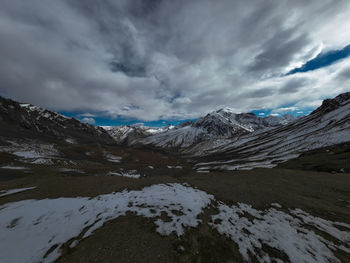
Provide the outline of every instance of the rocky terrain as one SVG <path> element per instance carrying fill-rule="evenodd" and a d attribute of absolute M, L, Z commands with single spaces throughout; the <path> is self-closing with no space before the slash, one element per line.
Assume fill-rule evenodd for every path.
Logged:
<path fill-rule="evenodd" d="M 115 142 L 109 134 L 102 128 L 92 126 L 86 123 L 83 123 L 73 118 L 67 117 L 55 112 L 33 105 L 25 103 L 18 103 L 18 102 L 0 97 L 0 124 L 1 126 L 0 137 L 18 138 L 33 138 L 37 139 L 39 137 L 43 139 L 60 140 L 81 143 L 97 142 L 98 143 L 114 144 Z"/>

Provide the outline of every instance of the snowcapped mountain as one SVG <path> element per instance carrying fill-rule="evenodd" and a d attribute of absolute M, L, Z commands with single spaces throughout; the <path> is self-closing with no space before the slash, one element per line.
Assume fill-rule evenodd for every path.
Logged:
<path fill-rule="evenodd" d="M 1 127 L 0 132 L 0 136 L 5 137 L 13 137 L 24 138 L 28 137 L 35 138 L 37 137 L 51 139 L 61 139 L 66 141 L 107 143 L 110 144 L 115 144 L 115 141 L 111 137 L 104 129 L 84 123 L 82 123 L 76 119 L 64 116 L 58 113 L 29 104 L 19 103 L 12 100 L 0 97 L 0 121 Z"/>
<path fill-rule="evenodd" d="M 165 132 L 173 128 L 174 128 L 174 126 L 170 126 L 158 128 L 149 127 L 137 125 L 125 125 L 121 126 L 100 126 L 104 129 L 112 136 L 117 143 L 122 144 L 128 144 L 126 145 L 132 144 L 137 140 L 156 134 L 160 133 Z"/>
<path fill-rule="evenodd" d="M 210 141 L 214 141 L 218 139 L 237 138 L 255 131 L 284 125 L 294 120 L 294 118 L 282 117 L 281 118 L 277 117 L 270 121 L 263 118 L 259 117 L 252 113 L 243 113 L 237 114 L 227 107 L 210 113 L 193 122 L 184 123 L 175 127 L 174 129 L 148 136 L 141 140 L 133 141 L 132 144 L 137 144 L 135 143 L 150 145 L 157 147 L 169 149 L 188 148 L 202 142 Z"/>
<path fill-rule="evenodd" d="M 298 118 L 290 114 L 285 114 L 287 115 L 277 116 L 268 116 L 264 118 L 265 121 L 269 123 L 270 126 L 275 127 L 282 126 L 294 121 Z"/>
<path fill-rule="evenodd" d="M 265 128 L 269 125 L 263 119 L 258 117 L 251 113 L 240 114 L 236 114 L 223 110 L 220 110 L 210 113 L 194 122 L 193 126 L 203 128 L 207 130 L 211 134 L 219 136 L 223 136 L 228 137 L 253 131 L 257 129 Z"/>
<path fill-rule="evenodd" d="M 334 145 L 350 141 L 350 92 L 339 95 L 333 99 L 328 99 L 324 101 L 322 105 L 310 114 L 284 126 L 272 129 L 268 129 L 241 136 L 239 139 L 235 138 L 212 142 L 204 142 L 186 151 L 193 155 L 201 156 L 202 161 L 198 161 L 197 168 L 201 170 L 220 169 L 227 169 L 231 170 L 238 169 L 247 169 L 257 167 L 273 167 L 280 162 L 297 157 L 303 152 L 315 149 Z"/>

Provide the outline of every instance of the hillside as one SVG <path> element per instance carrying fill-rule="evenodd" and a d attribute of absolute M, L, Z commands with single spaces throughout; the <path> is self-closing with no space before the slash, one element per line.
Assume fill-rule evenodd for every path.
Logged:
<path fill-rule="evenodd" d="M 202 156 L 205 161 L 197 163 L 197 168 L 202 170 L 213 169 L 248 169 L 256 167 L 274 167 L 277 163 L 292 159 L 300 155 L 300 153 L 320 148 L 338 144 L 350 141 L 350 93 L 344 93 L 332 99 L 325 100 L 321 106 L 315 110 L 309 115 L 282 127 L 262 131 L 243 136 L 238 139 L 225 140 L 213 143 L 205 143 L 192 148 L 188 152 L 198 156 Z"/>
<path fill-rule="evenodd" d="M 73 118 L 67 117 L 55 112 L 33 105 L 25 103 L 21 103 L 0 97 L 0 126 L 1 124 L 0 137 L 4 138 L 8 137 L 13 138 L 44 139 L 57 141 L 58 140 L 85 143 L 92 143 L 115 144 L 114 140 L 112 138 L 104 129 L 81 122 Z"/>

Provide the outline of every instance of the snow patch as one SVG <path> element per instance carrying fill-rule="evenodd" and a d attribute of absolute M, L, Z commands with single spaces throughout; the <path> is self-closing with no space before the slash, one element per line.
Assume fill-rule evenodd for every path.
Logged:
<path fill-rule="evenodd" d="M 39 143 L 35 141 L 8 141 L 12 146 L 0 146 L 0 152 L 7 152 L 15 155 L 19 157 L 23 162 L 35 164 L 42 164 L 49 165 L 53 164 L 52 158 L 56 158 L 59 154 L 57 150 L 53 144 L 45 144 Z"/>
<path fill-rule="evenodd" d="M 36 159 L 32 161 L 29 162 L 33 164 L 49 165 L 53 165 L 54 163 L 51 159 L 45 158 L 39 158 L 37 159 Z"/>
<path fill-rule="evenodd" d="M 182 169 L 182 166 L 177 165 L 179 166 L 168 166 L 170 165 L 166 166 L 170 169 Z"/>
<path fill-rule="evenodd" d="M 109 172 L 108 175 L 114 175 L 126 177 L 133 178 L 137 179 L 141 177 L 141 175 L 135 170 L 130 170 L 132 171 L 123 172 L 125 171 L 115 172 Z"/>
<path fill-rule="evenodd" d="M 4 190 L 0 190 L 0 197 L 6 196 L 21 192 L 34 189 L 37 187 L 29 187 L 27 188 L 20 188 L 16 189 Z"/>
<path fill-rule="evenodd" d="M 109 153 L 105 153 L 105 158 L 106 156 L 107 161 L 112 162 L 119 163 L 121 161 L 122 157 L 113 155 Z"/>
<path fill-rule="evenodd" d="M 350 249 L 349 245 L 339 245 L 339 241 L 350 245 L 350 225 L 348 224 L 328 221 L 311 215 L 299 209 L 294 210 L 290 210 L 291 215 L 283 211 L 272 208 L 265 210 L 257 210 L 247 204 L 239 203 L 235 206 L 228 206 L 222 203 L 218 203 L 219 214 L 212 216 L 211 226 L 217 229 L 218 232 L 228 237 L 236 243 L 244 260 L 249 262 L 251 259 L 249 255 L 250 253 L 256 256 L 259 262 L 273 262 L 271 261 L 283 262 L 283 259 L 275 258 L 267 253 L 261 248 L 266 245 L 282 252 L 287 256 L 291 262 L 313 262 L 317 263 L 324 262 L 340 262 L 331 251 L 340 250 L 350 254 Z M 313 231 L 310 225 L 338 240 L 336 243 L 328 240 Z M 337 228 L 337 225 L 349 229 L 349 231 L 343 231 Z M 275 204 L 274 207 L 280 206 Z M 249 214 L 249 217 L 244 216 Z"/>
<path fill-rule="evenodd" d="M 25 159 L 38 158 L 42 157 L 42 155 L 37 152 L 33 150 L 28 150 L 30 151 L 21 151 L 13 152 L 13 154 L 17 156 Z"/>
<path fill-rule="evenodd" d="M 168 235 L 175 232 L 178 236 L 184 235 L 184 227 L 196 227 L 201 222 L 197 217 L 212 200 L 213 196 L 194 188 L 179 184 L 161 184 L 143 188 L 138 191 L 126 191 L 98 196 L 92 199 L 85 197 L 32 200 L 26 200 L 7 204 L 0 207 L 0 237 L 7 242 L 0 242 L 0 251 L 2 262 L 52 262 L 59 257 L 61 245 L 71 240 L 71 246 L 75 246 L 79 241 L 76 237 L 86 228 L 88 229 L 83 238 L 91 235 L 93 231 L 102 226 L 105 222 L 126 214 L 126 212 L 132 212 L 137 215 L 149 218 L 156 218 L 155 223 L 157 227 L 156 231 L 162 235 Z M 167 215 L 168 219 L 165 223 L 160 217 L 162 213 Z M 51 249 L 45 259 L 44 255 Z"/>
<path fill-rule="evenodd" d="M 66 142 L 70 144 L 76 144 L 77 143 L 76 140 L 75 140 L 71 138 L 68 138 L 64 140 L 66 141 Z"/>

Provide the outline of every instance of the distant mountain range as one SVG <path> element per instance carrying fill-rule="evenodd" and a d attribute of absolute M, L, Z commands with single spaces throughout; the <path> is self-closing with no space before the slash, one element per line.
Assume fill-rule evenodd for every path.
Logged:
<path fill-rule="evenodd" d="M 26 139 L 42 141 L 69 143 L 91 143 L 115 145 L 122 145 L 132 147 L 145 147 L 176 153 L 192 161 L 198 171 L 246 169 L 257 167 L 272 167 L 281 162 L 297 157 L 303 152 L 346 142 L 350 142 L 350 92 L 325 100 L 320 107 L 313 111 L 310 115 L 299 118 L 288 115 L 277 117 L 271 116 L 263 118 L 250 113 L 235 114 L 229 107 L 209 113 L 195 121 L 183 123 L 177 126 L 171 126 L 160 128 L 153 128 L 141 126 L 96 127 L 45 109 L 29 104 L 20 103 L 0 97 L 0 145 L 16 139 Z"/>
<path fill-rule="evenodd" d="M 192 122 L 187 122 L 174 127 L 172 126 L 161 128 L 152 128 L 141 126 L 130 126 L 104 127 L 115 140 L 119 143 L 131 145 L 151 145 L 157 147 L 173 150 L 179 148 L 188 148 L 205 141 L 209 141 L 226 138 L 236 138 L 253 132 L 258 130 L 269 129 L 283 126 L 297 119 L 291 115 L 286 115 L 278 117 L 272 116 L 265 118 L 259 117 L 252 113 L 243 113 L 237 114 L 227 107 L 210 113 Z"/>
<path fill-rule="evenodd" d="M 286 125 L 272 129 L 257 131 L 250 134 L 246 134 L 238 138 L 234 138 L 199 144 L 191 148 L 187 152 L 198 157 L 196 168 L 204 171 L 209 170 L 221 170 L 250 169 L 256 167 L 275 167 L 278 163 L 295 158 L 304 152 L 319 148 L 326 147 L 343 143 L 350 141 L 350 92 L 339 95 L 333 99 L 324 100 L 320 107 L 315 110 L 309 115 L 296 120 Z"/>
<path fill-rule="evenodd" d="M 278 117 L 270 116 L 265 118 L 259 117 L 251 113 L 236 114 L 231 109 L 227 108 L 212 112 L 193 122 L 184 123 L 175 127 L 164 129 L 151 129 L 144 127 L 128 127 L 128 133 L 123 133 L 122 140 L 125 144 L 137 146 L 147 146 L 177 153 L 191 158 L 196 165 L 196 169 L 201 171 L 218 170 L 250 169 L 256 167 L 274 167 L 279 163 L 297 157 L 302 153 L 311 150 L 350 141 L 350 91 L 331 99 L 326 99 L 321 106 L 307 116 L 297 118 L 291 115 L 286 115 Z M 127 127 L 115 127 L 108 131 L 117 141 L 121 141 L 120 130 Z"/>
<path fill-rule="evenodd" d="M 136 141 L 147 137 L 153 135 L 160 133 L 165 132 L 173 128 L 174 128 L 174 126 L 170 126 L 158 128 L 149 127 L 145 126 L 137 125 L 124 125 L 120 126 L 100 126 L 104 129 L 111 135 L 118 144 L 125 145 L 131 145 Z"/>

